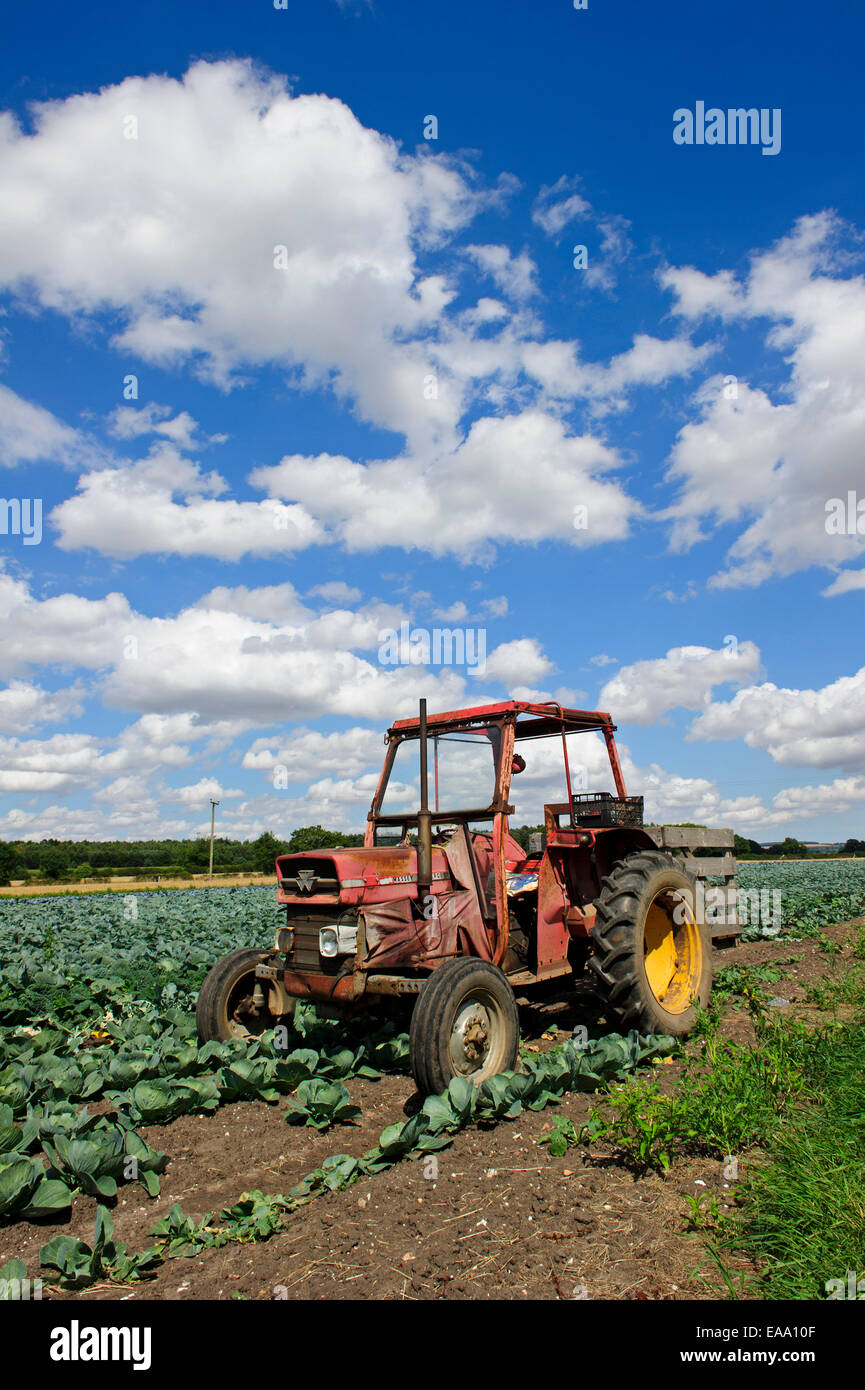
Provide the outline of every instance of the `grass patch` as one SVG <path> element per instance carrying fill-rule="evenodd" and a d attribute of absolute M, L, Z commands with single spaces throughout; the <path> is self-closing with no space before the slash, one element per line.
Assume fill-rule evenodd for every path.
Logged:
<path fill-rule="evenodd" d="M 808 989 L 806 994 L 807 1000 L 824 1013 L 833 1014 L 837 1020 L 842 1014 L 854 1014 L 865 1015 L 865 925 L 858 925 L 849 956 L 843 948 L 832 942 L 818 943 L 829 959 L 830 969 L 828 976 Z"/>
<path fill-rule="evenodd" d="M 743 1153 L 766 1142 L 782 1112 L 807 1088 L 804 1054 L 813 1031 L 781 1020 L 767 1020 L 753 996 L 748 1001 L 758 1033 L 758 1046 L 752 1047 L 719 1036 L 712 1020 L 706 1025 L 697 1054 L 686 1058 L 678 1086 L 668 1093 L 656 1078 L 633 1078 L 611 1089 L 601 1106 L 595 1107 L 580 1136 L 582 1142 L 603 1142 L 612 1146 L 620 1157 L 637 1169 L 667 1171 L 676 1157 L 698 1154 L 719 1159 Z"/>
<path fill-rule="evenodd" d="M 865 1073 L 865 981 L 858 962 L 863 950 L 860 932 L 856 965 L 846 963 L 825 987 L 834 1001 L 848 1006 L 845 1013 L 815 1027 L 798 1020 L 769 1016 L 753 991 L 739 981 L 755 1024 L 756 1044 L 747 1045 L 717 1036 L 718 1007 L 704 1017 L 697 1052 L 686 1058 L 682 1075 L 673 1091 L 665 1091 L 657 1079 L 630 1078 L 612 1089 L 579 1132 L 561 1127 L 550 1152 L 563 1152 L 569 1144 L 602 1143 L 636 1171 L 667 1171 L 676 1158 L 695 1155 L 744 1164 L 746 1171 L 733 1191 L 734 1211 L 721 1215 L 715 1202 L 706 1210 L 693 1198 L 687 1228 L 700 1234 L 716 1273 L 715 1291 L 737 1298 L 747 1291 L 772 1300 L 825 1299 L 827 1280 L 844 1279 L 849 1268 L 865 1275 L 865 1116 L 862 1104 L 862 1078 Z M 731 1257 L 747 1258 L 759 1272 L 749 1279 L 727 1267 Z"/>
<path fill-rule="evenodd" d="M 793 1105 L 769 1134 L 764 1152 L 737 1192 L 741 1208 L 717 1231 L 722 1245 L 747 1256 L 762 1265 L 758 1291 L 767 1299 L 802 1300 L 825 1299 L 828 1279 L 845 1279 L 848 1268 L 865 1273 L 865 1117 L 862 1110 L 862 1077 L 865 1072 L 865 1029 L 861 1021 L 816 1031 L 808 1059 L 811 1066 L 806 1104 Z"/>
<path fill-rule="evenodd" d="M 732 1001 L 737 1008 L 743 1007 L 741 1003 L 751 997 L 761 1000 L 770 997 L 762 987 L 768 984 L 774 984 L 783 979 L 789 972 L 783 968 L 801 961 L 801 956 L 792 956 L 774 962 L 752 965 L 739 965 L 725 966 L 716 971 L 713 983 L 713 995 L 727 1001 Z"/>

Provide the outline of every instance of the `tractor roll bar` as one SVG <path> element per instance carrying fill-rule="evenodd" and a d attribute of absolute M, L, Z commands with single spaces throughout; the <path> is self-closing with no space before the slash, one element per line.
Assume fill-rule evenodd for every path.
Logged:
<path fill-rule="evenodd" d="M 419 706 L 420 803 L 418 814 L 417 874 L 418 896 L 419 900 L 430 894 L 432 883 L 432 854 L 431 821 L 428 800 L 428 749 L 427 726 L 427 699 L 420 699 Z"/>

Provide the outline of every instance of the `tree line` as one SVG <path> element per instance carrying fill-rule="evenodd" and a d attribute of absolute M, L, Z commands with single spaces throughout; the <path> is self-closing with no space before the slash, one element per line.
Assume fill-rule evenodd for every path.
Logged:
<path fill-rule="evenodd" d="M 143 876 L 186 876 L 208 870 L 210 845 L 208 836 L 190 840 L 137 840 L 95 841 L 84 840 L 0 841 L 0 885 L 33 877 L 54 881 L 84 879 L 118 873 L 139 873 Z M 214 841 L 214 870 L 224 873 L 272 873 L 277 855 L 333 847 L 359 846 L 364 842 L 362 833 L 346 834 L 315 825 L 296 828 L 287 840 L 281 840 L 268 831 L 253 840 L 236 840 L 217 836 Z M 807 846 L 791 836 L 767 848 L 750 838 L 735 835 L 735 852 L 738 857 L 814 857 Z M 527 852 L 531 835 L 544 829 L 543 825 L 512 827 L 511 834 Z M 865 841 L 850 837 L 843 846 L 844 854 L 865 854 Z"/>
<path fill-rule="evenodd" d="M 208 870 L 210 847 L 209 836 L 189 840 L 133 840 L 101 841 L 48 839 L 37 842 L 20 841 L 0 842 L 0 885 L 34 876 L 54 881 L 137 872 L 148 876 L 202 873 Z M 344 834 L 315 825 L 297 828 L 287 840 L 281 840 L 268 831 L 253 840 L 244 841 L 221 837 L 214 838 L 214 871 L 272 873 L 277 855 L 333 846 L 357 846 L 363 843 L 363 834 Z"/>
<path fill-rule="evenodd" d="M 790 857 L 795 858 L 820 858 L 820 854 L 815 853 L 813 846 L 809 846 L 792 837 L 787 837 L 782 841 L 765 847 L 754 840 L 736 835 L 734 852 L 739 857 L 759 856 L 766 858 Z M 847 855 L 865 854 L 865 841 L 854 838 L 848 838 L 841 848 L 840 853 Z"/>

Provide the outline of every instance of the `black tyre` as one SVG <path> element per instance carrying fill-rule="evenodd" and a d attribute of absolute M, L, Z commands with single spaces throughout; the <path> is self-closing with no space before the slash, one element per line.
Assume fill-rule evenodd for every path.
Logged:
<path fill-rule="evenodd" d="M 492 964 L 472 958 L 463 958 L 447 962 L 436 969 L 419 994 L 412 1017 L 410 1033 L 411 1072 L 421 1094 L 437 1094 L 446 1089 L 453 1076 L 463 1076 L 477 1084 L 500 1072 L 513 1069 L 517 1062 L 519 1038 L 518 1010 L 513 991 L 502 971 Z"/>
<path fill-rule="evenodd" d="M 275 1026 L 289 1014 L 275 1015 L 269 1009 L 267 981 L 256 979 L 255 969 L 268 953 L 256 948 L 243 948 L 229 953 L 215 964 L 203 982 L 197 1001 L 196 1020 L 199 1037 L 202 1042 L 213 1040 L 223 1041 L 233 1037 L 252 1039 Z"/>
<path fill-rule="evenodd" d="M 608 1019 L 623 1030 L 636 1029 L 644 1033 L 688 1034 L 696 1020 L 699 1006 L 707 1006 L 712 987 L 711 938 L 707 926 L 697 923 L 694 912 L 695 882 L 677 866 L 673 858 L 660 852 L 641 851 L 625 857 L 604 880 L 597 904 L 596 924 L 591 930 L 593 949 L 589 964 Z"/>

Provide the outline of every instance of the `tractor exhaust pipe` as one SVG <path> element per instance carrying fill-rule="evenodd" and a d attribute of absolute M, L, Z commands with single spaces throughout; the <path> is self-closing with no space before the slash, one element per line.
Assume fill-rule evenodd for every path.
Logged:
<path fill-rule="evenodd" d="M 428 803 L 428 771 L 427 702 L 422 698 L 419 703 L 420 808 L 418 814 L 417 877 L 418 899 L 420 901 L 431 893 L 432 877 L 432 841 L 430 813 Z"/>

